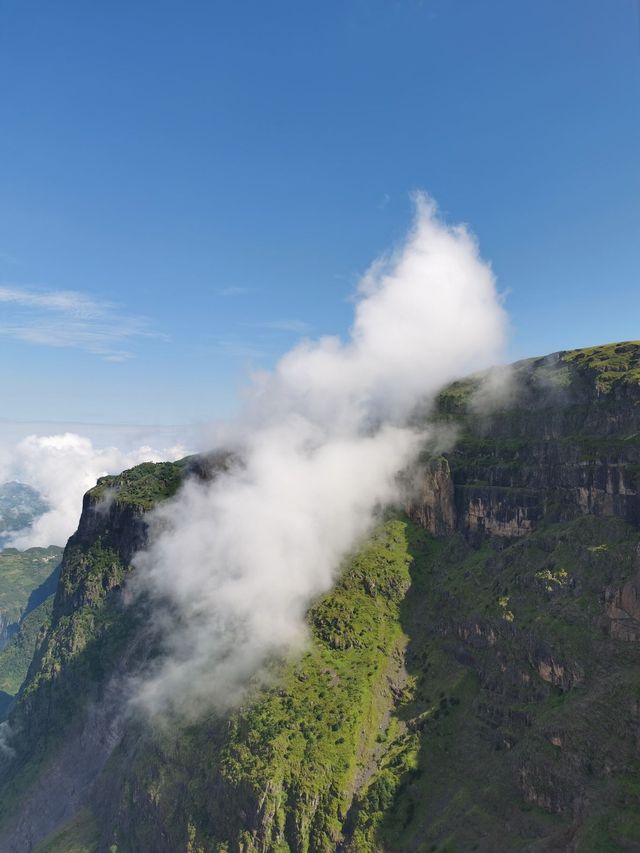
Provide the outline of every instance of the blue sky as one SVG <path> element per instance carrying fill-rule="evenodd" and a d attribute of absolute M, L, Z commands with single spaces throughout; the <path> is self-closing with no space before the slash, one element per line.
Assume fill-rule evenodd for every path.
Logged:
<path fill-rule="evenodd" d="M 354 284 L 371 261 L 401 237 L 411 220 L 410 192 L 420 187 L 434 196 L 447 220 L 468 222 L 495 271 L 512 321 L 511 358 L 619 339 L 640 338 L 640 25 L 636 0 L 344 0 L 340 2 L 119 2 L 0 0 L 0 391 L 6 420 L 179 425 L 228 413 L 248 368 L 268 366 L 301 336 L 347 332 Z"/>

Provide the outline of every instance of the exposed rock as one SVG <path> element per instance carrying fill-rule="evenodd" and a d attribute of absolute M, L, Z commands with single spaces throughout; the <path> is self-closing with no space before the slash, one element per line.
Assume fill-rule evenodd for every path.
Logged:
<path fill-rule="evenodd" d="M 640 641 L 640 567 L 637 574 L 626 582 L 622 587 L 617 590 L 605 589 L 605 611 L 608 622 L 608 629 L 612 637 L 622 640 L 636 642 Z"/>
<path fill-rule="evenodd" d="M 425 464 L 419 465 L 411 478 L 410 497 L 406 506 L 408 515 L 417 523 L 435 535 L 446 535 L 454 531 L 456 526 L 456 514 L 454 498 L 454 487 L 448 462 L 445 458 L 436 458 Z"/>

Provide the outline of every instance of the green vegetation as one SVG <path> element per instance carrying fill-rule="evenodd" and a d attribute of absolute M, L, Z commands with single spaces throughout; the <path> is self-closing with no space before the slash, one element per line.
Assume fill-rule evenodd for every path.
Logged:
<path fill-rule="evenodd" d="M 579 829 L 585 850 L 624 847 L 636 827 L 635 794 L 624 794 L 637 775 L 633 743 L 621 741 L 630 696 L 640 696 L 640 652 L 632 646 L 603 645 L 601 591 L 603 582 L 617 589 L 633 574 L 640 534 L 619 519 L 586 517 L 542 527 L 527 538 L 497 548 L 489 539 L 478 549 L 459 536 L 437 540 L 405 519 L 391 519 L 349 563 L 335 588 L 309 611 L 310 642 L 304 653 L 288 663 L 272 662 L 267 687 L 256 686 L 242 709 L 227 718 L 212 718 L 192 726 L 134 733 L 110 762 L 104 781 L 107 790 L 119 779 L 118 823 L 107 842 L 119 853 L 156 848 L 159 816 L 171 848 L 198 851 L 334 851 L 340 843 L 350 853 L 415 850 L 466 850 L 483 838 L 489 849 L 520 849 L 544 839 L 560 838 L 572 818 L 572 798 L 580 790 L 596 805 L 593 820 Z M 606 776 L 597 762 L 617 753 L 623 773 Z M 589 833 L 597 831 L 602 847 L 588 847 Z M 503 826 L 510 826 L 509 844 L 505 847 Z M 76 838 L 67 827 L 67 844 Z"/>
<path fill-rule="evenodd" d="M 465 413 L 469 405 L 470 401 L 480 388 L 482 383 L 482 375 L 480 374 L 450 383 L 440 394 L 438 398 L 439 407 L 442 413 L 447 414 L 460 414 Z"/>
<path fill-rule="evenodd" d="M 543 528 L 524 540 L 498 550 L 488 544 L 477 550 L 457 537 L 435 542 L 426 536 L 410 542 L 414 558 L 413 581 L 403 624 L 409 636 L 405 665 L 416 686 L 394 709 L 376 771 L 356 799 L 350 853 L 415 850 L 471 850 L 481 838 L 487 850 L 519 850 L 542 839 L 560 838 L 571 817 L 571 798 L 577 790 L 590 798 L 608 844 L 625 845 L 639 813 L 622 794 L 626 775 L 607 780 L 595 766 L 576 772 L 578 757 L 617 754 L 622 765 L 637 764 L 631 745 L 622 746 L 618 733 L 625 729 L 626 699 L 640 691 L 640 653 L 634 647 L 604 649 L 597 615 L 602 613 L 599 596 L 603 579 L 618 587 L 633 573 L 640 536 L 636 530 L 615 519 L 584 518 Z M 546 664 L 555 662 L 556 683 L 550 682 Z M 515 615 L 513 622 L 503 619 L 507 606 Z M 517 778 L 531 779 L 527 785 L 516 785 Z M 510 825 L 508 844 L 504 836 L 504 825 Z M 553 596 L 545 587 L 550 576 L 553 588 Z M 606 539 L 609 548 L 594 551 Z"/>
<path fill-rule="evenodd" d="M 73 737 L 73 729 L 89 704 L 98 701 L 101 688 L 123 655 L 139 626 L 139 613 L 133 608 L 123 610 L 120 598 L 120 585 L 126 572 L 119 556 L 98 539 L 88 546 L 89 560 L 81 544 L 68 548 L 50 626 L 44 638 L 38 638 L 34 668 L 10 714 L 9 723 L 20 735 L 11 742 L 15 752 L 10 764 L 3 769 L 10 772 L 9 781 L 0 798 L 0 826 L 10 820 L 20 801 L 40 774 L 46 771 L 67 737 Z M 0 786 L 6 780 L 0 777 Z"/>
<path fill-rule="evenodd" d="M 560 587 L 566 587 L 570 580 L 568 572 L 564 568 L 554 569 L 547 568 L 536 571 L 535 576 L 543 584 L 544 588 L 548 592 L 552 592 Z M 588 546 L 587 550 L 592 553 L 600 553 L 604 550 L 606 550 L 606 546 L 599 545 L 597 546 Z"/>
<path fill-rule="evenodd" d="M 34 736 L 20 743 L 15 767 L 25 767 L 24 772 L 16 773 L 14 788 L 23 777 L 26 785 L 33 772 L 34 764 L 42 763 L 62 740 L 75 715 L 83 709 L 112 669 L 134 634 L 141 613 L 134 608 L 123 609 L 120 598 L 122 584 L 129 568 L 120 555 L 118 534 L 105 525 L 104 533 L 90 541 L 72 540 L 67 548 L 58 586 L 57 606 L 52 615 L 51 626 L 37 654 L 37 666 L 22 692 L 22 702 L 15 710 L 16 720 L 21 720 L 28 708 L 30 725 L 34 726 Z M 104 498 L 101 489 L 115 490 L 124 497 L 119 507 L 134 505 L 140 509 L 151 509 L 156 500 L 168 497 L 177 486 L 183 470 L 183 463 L 146 463 L 115 477 L 102 478 L 99 485 L 90 493 Z M 26 552 L 4 551 L 17 562 L 31 554 L 33 559 L 61 553 L 60 549 L 34 549 Z M 9 812 L 9 805 L 2 801 L 0 814 Z"/>
<path fill-rule="evenodd" d="M 99 479 L 97 484 L 89 493 L 95 501 L 115 499 L 118 504 L 130 505 L 148 510 L 157 502 L 173 496 L 181 484 L 184 474 L 187 459 L 176 462 L 143 463 L 118 475 L 106 476 Z"/>
<path fill-rule="evenodd" d="M 640 341 L 630 341 L 568 351 L 544 357 L 526 359 L 513 364 L 504 379 L 510 383 L 510 393 L 503 394 L 503 400 L 498 395 L 493 402 L 509 417 L 509 407 L 517 407 L 523 403 L 522 394 L 538 393 L 545 406 L 557 405 L 559 396 L 586 379 L 589 386 L 606 395 L 618 386 L 640 384 Z M 476 417 L 473 403 L 481 403 L 483 392 L 489 399 L 491 383 L 487 381 L 492 373 L 482 372 L 452 383 L 441 392 L 438 399 L 438 410 L 444 417 L 453 416 L 458 421 Z M 575 405 L 577 400 L 563 400 L 564 405 Z M 597 440 L 604 440 L 602 436 L 597 436 Z"/>
<path fill-rule="evenodd" d="M 255 692 L 250 703 L 226 722 L 222 739 L 215 723 L 190 728 L 175 742 L 165 734 L 144 750 L 135 766 L 133 783 L 140 798 L 173 809 L 185 765 L 189 767 L 190 782 L 187 799 L 181 803 L 181 839 L 190 833 L 183 817 L 189 814 L 193 849 L 223 849 L 216 846 L 228 842 L 231 848 L 287 850 L 295 837 L 296 850 L 332 851 L 341 834 L 354 788 L 367 773 L 377 744 L 376 736 L 393 701 L 388 679 L 394 680 L 406 639 L 400 624 L 400 608 L 410 584 L 407 521 L 393 520 L 380 529 L 347 566 L 334 591 L 317 602 L 309 613 L 310 640 L 307 650 L 295 661 L 273 665 L 269 680 L 275 686 Z M 221 835 L 215 813 L 225 802 L 210 802 L 207 793 L 212 778 L 264 814 L 259 833 L 248 829 L 233 809 L 222 818 L 229 831 Z M 127 832 L 114 838 L 118 850 L 153 849 L 153 838 L 127 824 Z M 164 757 L 181 754 L 180 765 L 156 759 L 159 748 Z"/>
<path fill-rule="evenodd" d="M 44 851 L 135 853 L 140 850 L 183 850 L 189 853 L 306 853 L 564 849 L 569 837 L 577 850 L 631 850 L 640 835 L 640 769 L 636 736 L 640 697 L 640 620 L 634 608 L 640 532 L 622 519 L 636 517 L 633 489 L 640 476 L 636 376 L 640 344 L 631 343 L 528 360 L 513 367 L 521 387 L 493 422 L 469 405 L 482 377 L 456 382 L 440 398 L 440 412 L 459 427 L 460 441 L 442 463 L 443 481 L 452 473 L 457 528 L 438 540 L 403 516 L 390 517 L 346 564 L 332 591 L 313 604 L 308 614 L 308 643 L 287 661 L 271 660 L 239 709 L 192 723 L 150 724 L 132 718 L 96 784 L 90 804 L 40 847 Z M 142 466 L 104 480 L 91 492 L 94 501 L 114 502 L 91 541 L 76 541 L 68 550 L 50 630 L 37 651 L 30 678 L 11 716 L 18 732 L 13 770 L 1 792 L 0 818 L 8 822 L 43 769 L 52 767 L 59 747 L 77 735 L 88 702 L 98 699 L 111 678 L 156 653 L 145 632 L 144 603 L 123 609 L 121 590 L 129 568 L 120 539 L 156 501 L 174 495 L 184 475 L 185 463 Z M 492 520 L 513 537 L 486 535 Z"/>
<path fill-rule="evenodd" d="M 68 549 L 58 589 L 65 593 L 40 652 L 38 669 L 24 686 L 22 696 L 28 703 L 41 701 L 47 703 L 54 701 L 54 716 L 49 718 L 47 725 L 52 726 L 56 736 L 60 736 L 76 711 L 84 706 L 95 687 L 111 669 L 129 638 L 136 614 L 131 611 L 122 611 L 118 601 L 119 591 L 125 575 L 125 568 L 117 553 L 98 538 L 85 549 L 80 544 Z"/>
<path fill-rule="evenodd" d="M 619 384 L 640 384 L 640 341 L 632 341 L 598 346 L 584 349 L 574 350 L 562 353 L 563 360 L 584 370 L 592 371 L 595 375 L 597 389 L 606 393 Z"/>
<path fill-rule="evenodd" d="M 21 622 L 17 632 L 4 649 L 0 650 L 0 691 L 13 696 L 17 693 L 26 676 L 28 668 L 38 644 L 50 622 L 53 603 L 53 596 L 49 596 L 45 601 L 27 615 Z"/>
<path fill-rule="evenodd" d="M 45 581 L 59 563 L 63 550 L 55 545 L 48 548 L 32 548 L 22 552 L 10 547 L 0 552 L 0 625 L 5 626 L 18 623 L 26 607 L 33 590 Z"/>
<path fill-rule="evenodd" d="M 95 819 L 89 809 L 83 809 L 77 816 L 70 821 L 60 830 L 56 832 L 36 848 L 39 853 L 93 853 L 96 849 L 98 838 L 98 831 Z"/>

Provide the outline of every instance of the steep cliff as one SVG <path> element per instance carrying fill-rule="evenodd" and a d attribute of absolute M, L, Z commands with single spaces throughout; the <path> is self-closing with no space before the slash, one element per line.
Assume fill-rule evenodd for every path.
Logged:
<path fill-rule="evenodd" d="M 436 534 L 458 530 L 468 535 L 485 533 L 510 538 L 528 534 L 542 520 L 568 520 L 584 514 L 617 516 L 636 526 L 640 521 L 640 344 L 624 343 L 562 353 L 517 363 L 497 377 L 488 373 L 455 383 L 440 396 L 438 417 L 456 431 L 455 447 L 438 466 L 437 502 L 441 519 L 432 524 L 428 505 L 418 499 L 409 508 L 410 514 Z M 426 494 L 432 503 L 435 495 L 428 478 L 433 479 L 434 461 L 426 464 Z"/>
<path fill-rule="evenodd" d="M 143 600 L 125 607 L 122 590 L 134 552 L 145 543 L 147 511 L 175 492 L 184 476 L 212 477 L 229 457 L 144 466 L 103 481 L 86 496 L 79 529 L 66 548 L 49 631 L 39 644 L 9 723 L 0 812 L 0 849 L 64 851 L 281 851 L 634 850 L 640 845 L 640 544 L 637 473 L 640 469 L 640 345 L 624 343 L 519 363 L 499 386 L 482 375 L 453 385 L 442 394 L 436 417 L 458 435 L 450 453 L 424 458 L 408 478 L 414 486 L 404 514 L 391 515 L 345 567 L 337 586 L 309 610 L 310 647 L 293 661 L 274 663 L 269 687 L 258 686 L 240 710 L 187 726 L 153 727 L 128 711 L 128 679 L 156 652 Z"/>
<path fill-rule="evenodd" d="M 27 674 L 30 663 L 41 638 L 41 633 L 45 632 L 50 623 L 53 600 L 53 595 L 50 595 L 21 618 L 16 634 L 12 636 L 9 642 L 0 652 L 0 721 L 5 718 Z"/>

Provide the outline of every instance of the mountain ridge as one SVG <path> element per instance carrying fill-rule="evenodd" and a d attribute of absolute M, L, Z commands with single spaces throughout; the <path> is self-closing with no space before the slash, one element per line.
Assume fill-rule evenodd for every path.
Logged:
<path fill-rule="evenodd" d="M 3 768 L 0 842 L 5 850 L 227 851 L 566 850 L 631 850 L 640 837 L 638 758 L 640 599 L 639 471 L 640 467 L 640 342 L 623 342 L 518 362 L 490 405 L 483 394 L 487 377 L 474 377 L 448 386 L 437 401 L 436 420 L 457 431 L 457 442 L 449 453 L 424 454 L 411 476 L 416 488 L 401 514 L 393 514 L 346 567 L 335 588 L 310 608 L 308 620 L 313 646 L 299 660 L 277 665 L 274 688 L 261 688 L 235 713 L 171 731 L 156 731 L 121 714 L 122 685 L 154 652 L 153 640 L 144 630 L 145 608 L 123 608 L 122 591 L 132 555 L 146 542 L 146 512 L 176 491 L 184 475 L 211 477 L 229 463 L 228 457 L 146 465 L 104 480 L 85 496 L 80 526 L 66 547 L 49 631 L 39 646 L 11 717 L 13 757 Z"/>

